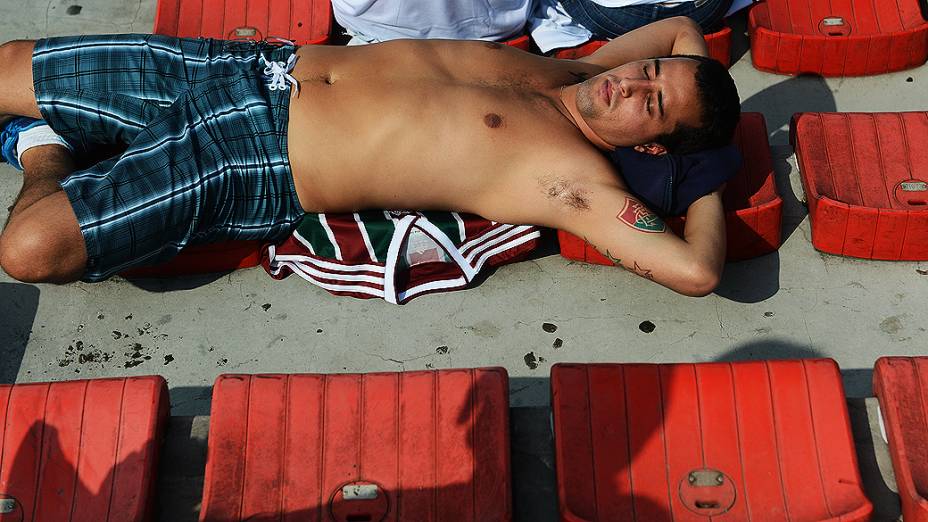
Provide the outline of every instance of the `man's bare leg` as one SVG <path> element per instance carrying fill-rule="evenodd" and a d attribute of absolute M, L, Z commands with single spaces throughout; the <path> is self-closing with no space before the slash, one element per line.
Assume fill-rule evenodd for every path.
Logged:
<path fill-rule="evenodd" d="M 29 149 L 22 154 L 20 161 L 24 168 L 22 189 L 10 213 L 7 225 L 0 236 L 0 266 L 13 278 L 26 282 L 42 282 L 63 283 L 78 280 L 85 271 L 87 259 L 85 244 L 75 215 L 66 195 L 62 190 L 58 182 L 75 170 L 68 148 L 56 145 L 45 145 Z"/>
<path fill-rule="evenodd" d="M 36 118 L 42 117 L 36 104 L 32 72 L 32 57 L 35 41 L 29 40 L 17 40 L 0 45 L 0 63 L 4 64 L 3 73 L 0 77 L 0 124 L 4 124 L 8 120 L 16 116 L 26 116 Z"/>
<path fill-rule="evenodd" d="M 73 159 L 65 147 L 54 145 L 33 147 L 22 154 L 20 161 L 24 169 L 22 189 L 10 211 L 7 223 L 0 237 L 0 266 L 13 278 L 28 282 L 69 282 L 79 279 L 85 269 L 87 258 L 83 237 L 69 201 L 58 182 L 74 170 Z M 0 63 L 4 63 L 4 72 L 0 77 L 0 126 L 16 116 L 41 118 L 35 98 L 32 71 L 32 55 L 35 43 L 31 40 L 18 40 L 0 45 Z"/>

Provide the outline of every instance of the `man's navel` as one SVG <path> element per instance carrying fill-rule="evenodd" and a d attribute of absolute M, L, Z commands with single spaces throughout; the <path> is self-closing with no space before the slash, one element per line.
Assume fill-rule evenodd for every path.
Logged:
<path fill-rule="evenodd" d="M 320 74 L 315 75 L 299 80 L 302 82 L 307 81 L 314 82 L 318 82 L 327 85 L 333 85 L 336 83 L 337 79 L 335 74 L 330 72 L 325 72 Z"/>

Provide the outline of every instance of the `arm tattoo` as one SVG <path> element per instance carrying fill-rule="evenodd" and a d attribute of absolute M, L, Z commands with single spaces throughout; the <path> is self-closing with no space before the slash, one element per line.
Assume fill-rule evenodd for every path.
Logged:
<path fill-rule="evenodd" d="M 666 229 L 666 225 L 660 217 L 650 211 L 645 205 L 634 199 L 626 196 L 624 208 L 616 216 L 617 219 L 632 228 L 647 233 L 663 233 Z"/>
<path fill-rule="evenodd" d="M 623 266 L 621 263 L 621 259 L 613 256 L 608 249 L 606 249 L 605 254 L 608 259 L 616 266 L 619 267 L 619 266 Z"/>
<path fill-rule="evenodd" d="M 627 270 L 636 274 L 643 278 L 654 281 L 652 270 L 642 267 L 635 261 L 633 268 L 624 267 Z"/>

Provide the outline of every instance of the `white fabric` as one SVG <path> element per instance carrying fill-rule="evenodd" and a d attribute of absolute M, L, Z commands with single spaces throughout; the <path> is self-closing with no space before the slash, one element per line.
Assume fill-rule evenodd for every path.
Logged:
<path fill-rule="evenodd" d="M 37 125 L 20 133 L 17 138 L 16 157 L 18 162 L 25 150 L 38 146 L 55 144 L 60 145 L 72 150 L 70 145 L 60 136 L 55 133 L 48 125 Z"/>
<path fill-rule="evenodd" d="M 381 42 L 401 38 L 414 38 L 475 39 L 501 41 L 520 35 L 526 28 L 544 53 L 557 48 L 578 46 L 591 38 L 591 32 L 573 22 L 556 0 L 418 0 L 414 2 L 399 0 L 332 0 L 334 16 L 351 37 L 348 46 Z"/>
<path fill-rule="evenodd" d="M 578 23 L 574 22 L 557 0 L 536 0 L 536 6 L 529 23 L 529 32 L 543 54 L 555 49 L 574 47 L 582 44 L 591 39 L 592 33 Z"/>
<path fill-rule="evenodd" d="M 532 9 L 533 0 L 332 0 L 333 12 L 337 21 L 353 36 L 364 42 L 375 42 L 404 38 L 427 39 L 425 38 L 504 40 L 521 34 Z"/>
<path fill-rule="evenodd" d="M 289 74 L 293 69 L 297 60 L 297 54 L 291 54 L 286 62 L 278 61 L 267 61 L 264 56 L 260 56 L 261 63 L 266 65 L 263 73 L 271 78 L 268 79 L 268 90 L 285 90 L 289 87 L 288 83 L 294 87 L 299 93 L 299 83 L 293 76 Z"/>

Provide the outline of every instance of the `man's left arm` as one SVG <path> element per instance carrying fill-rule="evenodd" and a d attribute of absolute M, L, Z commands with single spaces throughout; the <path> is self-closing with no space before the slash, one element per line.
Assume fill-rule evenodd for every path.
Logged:
<path fill-rule="evenodd" d="M 675 17 L 658 21 L 634 30 L 614 39 L 593 53 L 577 60 L 610 69 L 633 61 L 678 54 L 708 56 L 708 50 L 701 28 L 689 17 Z"/>
<path fill-rule="evenodd" d="M 695 201 L 688 209 L 683 237 L 675 236 L 663 220 L 627 191 L 615 187 L 587 185 L 586 189 L 577 187 L 578 191 L 583 193 L 584 208 L 573 208 L 560 212 L 557 226 L 585 239 L 619 266 L 685 295 L 701 296 L 712 292 L 719 282 L 725 261 L 725 224 L 720 191 L 715 191 Z"/>

